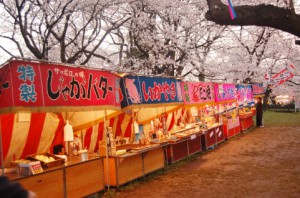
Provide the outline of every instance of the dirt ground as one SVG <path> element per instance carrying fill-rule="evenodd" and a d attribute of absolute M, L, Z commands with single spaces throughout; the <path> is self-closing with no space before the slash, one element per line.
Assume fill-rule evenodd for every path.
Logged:
<path fill-rule="evenodd" d="M 155 174 L 136 183 L 130 184 L 124 187 L 118 193 L 113 193 L 113 197 L 122 198 L 140 198 L 145 197 L 154 198 L 173 197 L 171 198 L 190 197 L 203 197 L 207 198 L 214 197 L 276 197 L 282 198 L 293 197 L 300 197 L 300 127 L 266 127 L 264 128 L 254 128 L 246 133 L 243 133 L 225 142 L 220 144 L 214 149 L 197 154 L 190 159 L 180 163 L 175 166 L 171 166 L 158 174 Z M 110 196 L 111 192 L 105 195 Z"/>

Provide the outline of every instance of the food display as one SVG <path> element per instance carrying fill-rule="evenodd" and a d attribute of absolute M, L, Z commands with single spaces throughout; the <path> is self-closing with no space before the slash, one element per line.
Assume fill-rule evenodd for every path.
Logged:
<path fill-rule="evenodd" d="M 49 153 L 39 153 L 41 154 L 36 154 L 30 155 L 26 157 L 27 160 L 36 161 L 40 161 L 43 168 L 51 168 L 57 166 L 63 165 L 64 161 L 65 160 L 61 158 L 56 156 Z"/>
<path fill-rule="evenodd" d="M 239 115 L 241 116 L 248 115 L 252 115 L 253 114 L 253 110 L 256 110 L 254 109 L 249 107 L 245 107 L 240 109 L 239 110 Z"/>
<path fill-rule="evenodd" d="M 51 156 L 49 157 L 45 155 L 36 155 L 35 158 L 40 161 L 46 163 L 55 161 L 56 160 L 52 157 Z"/>

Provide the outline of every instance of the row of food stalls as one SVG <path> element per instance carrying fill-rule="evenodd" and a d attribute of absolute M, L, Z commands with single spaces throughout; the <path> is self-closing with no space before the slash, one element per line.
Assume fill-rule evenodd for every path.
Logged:
<path fill-rule="evenodd" d="M 20 182 L 24 187 L 37 193 L 39 197 L 83 197 L 105 189 L 111 186 L 117 187 L 183 159 L 195 153 L 212 148 L 243 131 L 252 127 L 253 106 L 253 89 L 251 85 L 218 84 L 209 82 L 184 82 L 175 78 L 128 75 L 121 76 L 111 72 L 81 67 L 68 66 L 60 64 L 20 59 L 12 59 L 0 69 L 0 103 L 1 123 L 0 140 L 2 174 L 7 175 L 10 179 Z M 54 152 L 57 147 L 61 149 L 59 153 Z"/>

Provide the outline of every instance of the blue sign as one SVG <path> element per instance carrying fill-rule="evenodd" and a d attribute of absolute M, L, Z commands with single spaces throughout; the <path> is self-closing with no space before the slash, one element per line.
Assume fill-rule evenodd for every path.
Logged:
<path fill-rule="evenodd" d="M 182 98 L 181 89 L 180 85 L 181 81 L 173 78 L 168 78 L 137 76 L 126 76 L 121 79 L 120 83 L 121 91 L 121 107 L 123 108 L 131 105 L 148 104 L 158 104 L 162 103 L 162 104 L 178 102 L 183 102 Z"/>

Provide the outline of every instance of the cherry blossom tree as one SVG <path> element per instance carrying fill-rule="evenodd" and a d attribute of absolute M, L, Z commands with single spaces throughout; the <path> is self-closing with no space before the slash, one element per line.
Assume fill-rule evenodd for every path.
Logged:
<path fill-rule="evenodd" d="M 3 0 L 0 3 L 4 11 L 1 16 L 4 19 L 2 23 L 3 27 L 1 37 L 10 41 L 15 45 L 18 53 L 10 51 L 11 46 L 1 45 L 1 49 L 12 56 L 17 55 L 23 57 L 27 56 L 46 60 L 54 60 L 66 63 L 86 64 L 94 57 L 111 62 L 108 57 L 100 50 L 100 46 L 104 44 L 110 33 L 116 30 L 129 20 L 130 16 L 125 15 L 119 11 L 118 1 L 98 0 L 77 1 L 71 0 L 50 1 L 42 0 Z"/>

